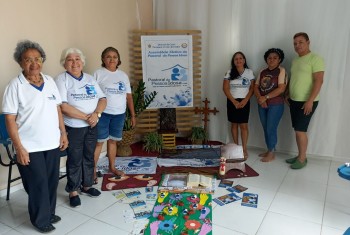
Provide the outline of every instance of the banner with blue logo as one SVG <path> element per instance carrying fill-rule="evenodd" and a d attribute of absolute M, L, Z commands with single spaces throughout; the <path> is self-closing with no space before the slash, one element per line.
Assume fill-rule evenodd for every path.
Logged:
<path fill-rule="evenodd" d="M 155 91 L 159 92 L 148 108 L 166 108 L 189 107 L 193 107 L 193 72 L 192 49 L 192 35 L 162 35 L 160 36 L 141 36 L 142 59 L 143 75 L 143 81 L 145 82 L 146 90 L 146 94 Z"/>

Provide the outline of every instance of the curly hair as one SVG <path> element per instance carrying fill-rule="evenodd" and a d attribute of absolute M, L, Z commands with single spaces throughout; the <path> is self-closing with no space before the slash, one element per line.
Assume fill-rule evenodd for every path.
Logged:
<path fill-rule="evenodd" d="M 36 42 L 35 42 L 28 40 L 23 40 L 18 42 L 13 56 L 15 61 L 16 61 L 19 65 L 22 59 L 22 54 L 28 50 L 30 49 L 34 49 L 38 51 L 43 59 L 43 63 L 46 59 L 46 54 L 42 47 Z"/>
<path fill-rule="evenodd" d="M 278 48 L 271 48 L 267 50 L 264 55 L 264 59 L 267 64 L 267 58 L 271 53 L 275 53 L 279 56 L 280 60 L 280 63 L 282 63 L 284 59 L 284 54 L 283 50 L 282 50 Z"/>

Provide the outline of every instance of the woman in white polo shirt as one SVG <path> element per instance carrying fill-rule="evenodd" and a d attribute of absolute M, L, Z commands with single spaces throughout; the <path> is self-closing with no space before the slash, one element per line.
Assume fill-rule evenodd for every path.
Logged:
<path fill-rule="evenodd" d="M 61 101 L 60 95 L 53 79 L 49 76 L 41 73 L 43 64 L 46 59 L 46 54 L 42 48 L 38 43 L 27 40 L 18 43 L 13 57 L 23 70 L 17 77 L 12 80 L 6 88 L 3 99 L 2 109 L 5 116 L 6 124 L 8 132 L 16 152 L 17 165 L 21 176 L 24 188 L 28 194 L 28 208 L 31 222 L 40 232 L 46 233 L 56 229 L 52 224 L 61 220 L 61 218 L 55 214 L 57 191 L 59 176 L 60 150 L 67 149 L 68 141 L 60 107 Z"/>
<path fill-rule="evenodd" d="M 252 82 L 255 78 L 252 70 L 248 68 L 245 55 L 241 52 L 235 52 L 231 60 L 231 68 L 225 75 L 223 83 L 223 90 L 227 98 L 227 117 L 229 122 L 231 122 L 231 132 L 234 144 L 239 144 L 239 133 L 238 129 L 240 129 L 241 138 L 244 155 L 245 160 L 248 156 L 247 148 L 248 134 L 248 123 L 250 111 L 250 99 L 253 94 L 253 86 L 254 82 Z"/>
<path fill-rule="evenodd" d="M 62 99 L 62 110 L 70 144 L 67 150 L 67 184 L 65 190 L 69 193 L 70 207 L 79 207 L 81 203 L 78 193 L 79 188 L 81 193 L 93 197 L 97 197 L 101 194 L 100 191 L 92 187 L 93 182 L 94 162 L 94 154 L 97 138 L 97 123 L 102 112 L 106 106 L 106 99 L 104 94 L 101 90 L 95 79 L 90 75 L 82 72 L 85 61 L 85 57 L 79 49 L 75 48 L 68 48 L 62 52 L 60 63 L 67 70 L 56 77 L 56 83 Z"/>

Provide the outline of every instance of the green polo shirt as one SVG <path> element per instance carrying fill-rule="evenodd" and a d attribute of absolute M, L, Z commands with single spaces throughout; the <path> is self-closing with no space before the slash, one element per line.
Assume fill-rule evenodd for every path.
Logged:
<path fill-rule="evenodd" d="M 289 90 L 290 98 L 295 101 L 307 101 L 312 91 L 313 83 L 313 73 L 323 71 L 325 70 L 325 66 L 323 58 L 311 52 L 306 55 L 299 57 L 297 57 L 293 60 L 291 68 L 291 77 L 289 86 Z M 319 101 L 319 94 L 315 99 L 315 101 Z"/>

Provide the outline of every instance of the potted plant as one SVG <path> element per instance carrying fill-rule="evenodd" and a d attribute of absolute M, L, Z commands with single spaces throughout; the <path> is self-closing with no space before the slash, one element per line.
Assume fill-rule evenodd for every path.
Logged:
<path fill-rule="evenodd" d="M 145 150 L 148 152 L 156 152 L 160 153 L 162 149 L 163 145 L 163 143 L 162 136 L 156 132 L 151 132 L 144 136 L 143 141 L 144 141 L 143 148 Z"/>
<path fill-rule="evenodd" d="M 134 106 L 135 114 L 136 118 L 147 108 L 154 99 L 157 94 L 157 93 L 158 92 L 154 91 L 149 94 L 145 94 L 145 88 L 146 90 L 145 84 L 143 80 L 139 80 L 138 84 L 135 90 L 133 88 L 132 94 Z M 131 115 L 129 110 L 127 107 L 126 111 L 125 120 L 123 130 L 123 134 L 122 141 L 118 142 L 118 146 L 117 151 L 118 156 L 129 156 L 133 153 L 130 147 L 134 139 L 135 130 L 134 129 L 131 125 Z"/>
<path fill-rule="evenodd" d="M 192 131 L 190 139 L 193 144 L 203 144 L 203 142 L 206 142 L 208 138 L 208 134 L 204 128 L 202 127 L 192 127 Z"/>

